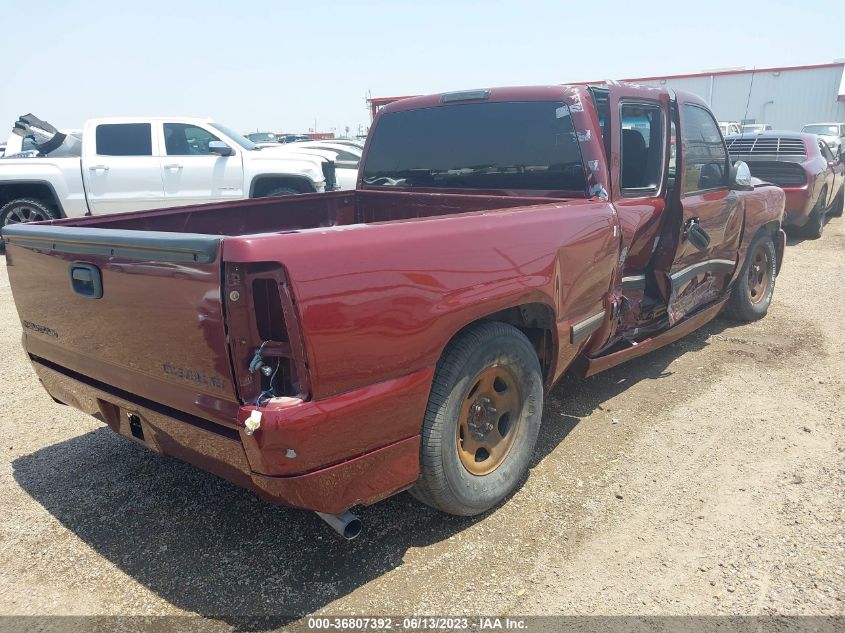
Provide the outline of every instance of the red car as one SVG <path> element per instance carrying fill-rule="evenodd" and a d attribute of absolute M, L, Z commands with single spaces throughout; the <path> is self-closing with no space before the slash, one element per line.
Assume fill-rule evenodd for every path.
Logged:
<path fill-rule="evenodd" d="M 368 140 L 355 190 L 4 226 L 10 283 L 24 332 L 23 344 L 44 387 L 57 400 L 98 416 L 114 430 L 152 450 L 188 461 L 246 487 L 271 501 L 317 511 L 345 537 L 355 536 L 361 525 L 347 510 L 408 489 L 420 500 L 449 514 L 474 515 L 496 506 L 518 486 L 528 470 L 542 416 L 544 396 L 567 370 L 586 377 L 670 343 L 725 312 L 739 321 L 762 319 L 772 299 L 786 240 L 781 225 L 785 194 L 777 186 L 755 184 L 745 164 L 731 162 L 715 119 L 701 98 L 680 92 L 615 84 L 609 87 L 563 86 L 478 90 L 405 99 L 380 110 Z"/>
<path fill-rule="evenodd" d="M 812 238 L 821 237 L 826 215 L 839 216 L 843 211 L 843 197 L 845 193 L 845 167 L 842 156 L 834 157 L 826 143 L 816 135 L 803 133 L 771 131 L 750 135 L 734 135 L 726 138 L 726 144 L 733 160 L 741 160 L 747 163 L 753 176 L 782 187 L 786 194 L 786 206 L 784 225 L 796 226 L 802 235 Z"/>

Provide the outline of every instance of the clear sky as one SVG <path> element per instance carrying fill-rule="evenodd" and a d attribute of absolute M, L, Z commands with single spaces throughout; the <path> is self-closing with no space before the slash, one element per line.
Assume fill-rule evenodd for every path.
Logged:
<path fill-rule="evenodd" d="M 59 127 L 80 127 L 87 117 L 130 115 L 185 115 L 209 117 L 242 130 L 305 131 L 317 125 L 320 131 L 369 125 L 365 97 L 416 94 L 502 85 L 549 84 L 689 72 L 728 67 L 774 66 L 824 63 L 845 57 L 845 1 L 817 0 L 812 3 L 745 0 L 566 2 L 562 1 L 476 2 L 455 0 L 318 2 L 299 0 L 221 2 L 170 0 L 92 2 L 0 0 L 4 37 L 0 58 L 0 126 L 11 126 L 19 115 L 31 112 Z"/>

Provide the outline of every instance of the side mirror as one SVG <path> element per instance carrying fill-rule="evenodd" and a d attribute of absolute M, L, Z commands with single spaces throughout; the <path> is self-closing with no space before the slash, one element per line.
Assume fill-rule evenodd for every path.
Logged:
<path fill-rule="evenodd" d="M 208 149 L 210 154 L 215 154 L 221 156 L 230 156 L 234 154 L 234 150 L 229 146 L 225 143 L 221 141 L 210 141 L 208 145 Z"/>
<path fill-rule="evenodd" d="M 754 189 L 751 179 L 752 177 L 750 169 L 744 161 L 736 161 L 731 168 L 731 177 L 730 188 L 734 190 L 746 191 L 750 191 Z"/>

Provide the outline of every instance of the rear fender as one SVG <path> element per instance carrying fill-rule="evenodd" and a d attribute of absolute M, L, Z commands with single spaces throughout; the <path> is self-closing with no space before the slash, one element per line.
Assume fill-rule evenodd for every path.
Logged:
<path fill-rule="evenodd" d="M 39 179 L 34 180 L 20 180 L 4 181 L 0 182 L 0 206 L 11 200 L 19 198 L 35 198 L 49 204 L 53 205 L 58 211 L 61 217 L 67 217 L 64 207 L 51 181 Z"/>
<path fill-rule="evenodd" d="M 249 198 L 256 197 L 256 190 L 260 191 L 263 187 L 268 186 L 272 188 L 276 186 L 287 186 L 302 193 L 312 193 L 316 190 L 313 181 L 307 177 L 299 175 L 285 174 L 266 174 L 255 177 L 251 182 L 249 189 Z"/>

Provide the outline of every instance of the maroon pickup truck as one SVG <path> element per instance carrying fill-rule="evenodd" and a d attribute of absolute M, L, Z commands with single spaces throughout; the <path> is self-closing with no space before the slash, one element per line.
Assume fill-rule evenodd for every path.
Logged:
<path fill-rule="evenodd" d="M 685 93 L 616 84 L 606 87 L 569 86 L 482 90 L 420 97 L 392 103 L 379 114 L 368 139 L 356 190 L 10 226 L 3 229 L 11 286 L 23 328 L 23 344 L 41 382 L 54 399 L 95 415 L 116 431 L 153 450 L 193 463 L 252 490 L 268 500 L 317 511 L 347 538 L 356 535 L 361 525 L 348 510 L 408 489 L 417 499 L 451 514 L 474 515 L 497 505 L 524 477 L 537 436 L 545 395 L 566 370 L 589 376 L 678 339 L 726 310 L 733 319 L 754 320 L 767 313 L 784 249 L 782 189 L 753 181 L 745 164 L 731 164 L 718 125 L 702 100 Z"/>

